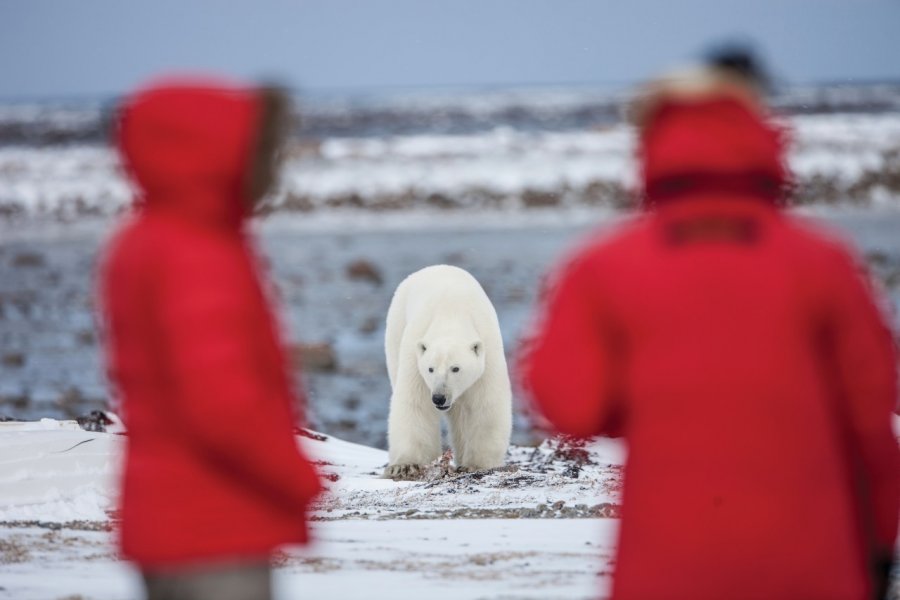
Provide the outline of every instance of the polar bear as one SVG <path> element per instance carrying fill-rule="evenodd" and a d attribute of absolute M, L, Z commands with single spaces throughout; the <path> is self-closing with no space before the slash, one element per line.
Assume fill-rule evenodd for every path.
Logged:
<path fill-rule="evenodd" d="M 448 419 L 454 459 L 457 467 L 466 471 L 503 466 L 510 439 L 512 422 L 511 387 L 498 320 L 494 307 L 477 280 L 464 269 L 446 265 L 435 265 L 420 270 L 408 276 L 396 289 L 387 314 L 385 341 L 386 363 L 392 389 L 388 428 L 389 463 L 383 475 L 388 478 L 405 479 L 419 477 L 424 467 L 442 455 L 440 417 L 443 413 Z"/>

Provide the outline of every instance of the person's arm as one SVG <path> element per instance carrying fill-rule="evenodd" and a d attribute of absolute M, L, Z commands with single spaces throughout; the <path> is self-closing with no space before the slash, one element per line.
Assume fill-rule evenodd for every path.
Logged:
<path fill-rule="evenodd" d="M 856 469 L 861 514 L 868 522 L 862 524 L 873 546 L 873 569 L 883 585 L 893 556 L 897 535 L 900 506 L 900 449 L 891 425 L 893 412 L 897 409 L 897 355 L 891 332 L 875 303 L 873 293 L 851 257 L 842 252 L 834 262 L 837 276 L 831 290 L 831 321 L 830 334 L 835 358 L 842 411 L 846 417 L 852 463 Z"/>
<path fill-rule="evenodd" d="M 619 361 L 614 342 L 612 328 L 601 297 L 595 290 L 598 282 L 590 262 L 580 257 L 558 275 L 557 283 L 549 291 L 535 334 L 527 343 L 520 365 L 524 386 L 541 414 L 561 433 L 584 437 L 602 434 L 618 435 L 621 417 L 618 402 Z"/>
<path fill-rule="evenodd" d="M 247 488 L 255 490 L 286 509 L 301 511 L 322 488 L 317 473 L 296 445 L 290 407 L 283 400 L 279 379 L 287 365 L 265 364 L 265 334 L 261 331 L 269 325 L 259 315 L 259 292 L 249 260 L 238 248 L 198 245 L 196 251 L 170 264 L 162 274 L 158 292 L 159 326 L 175 396 L 170 404 L 175 412 L 173 417 L 185 440 L 209 461 L 210 465 L 243 480 Z"/>

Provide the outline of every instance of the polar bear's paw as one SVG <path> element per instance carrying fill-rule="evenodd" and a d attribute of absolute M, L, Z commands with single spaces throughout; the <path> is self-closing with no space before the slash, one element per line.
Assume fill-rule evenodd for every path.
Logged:
<path fill-rule="evenodd" d="M 395 464 L 386 466 L 384 471 L 383 478 L 387 479 L 391 479 L 395 481 L 412 481 L 422 479 L 426 468 L 424 465 L 412 464 Z"/>

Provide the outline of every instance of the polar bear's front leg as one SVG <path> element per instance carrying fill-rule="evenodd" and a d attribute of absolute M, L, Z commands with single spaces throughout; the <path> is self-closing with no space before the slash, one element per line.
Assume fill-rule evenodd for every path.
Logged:
<path fill-rule="evenodd" d="M 384 477 L 399 480 L 417 479 L 421 476 L 426 466 L 438 458 L 441 452 L 440 416 L 431 404 L 425 385 L 410 387 L 420 388 L 408 393 L 401 384 L 392 396 L 391 400 L 388 429 L 389 464 L 384 473 Z"/>
<path fill-rule="evenodd" d="M 496 468 L 505 464 L 511 433 L 511 409 L 508 402 L 500 402 L 498 406 L 488 406 L 486 411 L 484 405 L 477 401 L 472 403 L 461 402 L 451 410 L 448 416 L 455 463 L 460 470 L 472 471 Z"/>

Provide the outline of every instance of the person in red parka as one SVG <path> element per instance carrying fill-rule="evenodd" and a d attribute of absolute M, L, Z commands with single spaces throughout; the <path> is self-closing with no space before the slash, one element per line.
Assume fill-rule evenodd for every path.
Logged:
<path fill-rule="evenodd" d="M 150 598 L 265 598 L 269 596 L 269 556 L 279 544 L 307 542 L 306 508 L 322 488 L 316 471 L 297 444 L 293 432 L 299 408 L 275 323 L 243 225 L 274 177 L 278 143 L 288 103 L 280 93 L 269 89 L 242 89 L 216 83 L 171 81 L 148 87 L 127 99 L 119 112 L 117 139 L 123 163 L 139 192 L 136 213 L 111 242 L 105 262 L 101 291 L 109 339 L 108 356 L 111 379 L 120 392 L 127 433 L 121 500 L 120 552 L 142 569 Z"/>
<path fill-rule="evenodd" d="M 622 435 L 628 447 L 612 598 L 616 600 L 688 599 L 861 600 L 884 596 L 894 549 L 900 509 L 900 452 L 890 424 L 897 402 L 896 360 L 892 336 L 852 251 L 838 238 L 782 210 L 785 179 L 783 136 L 767 117 L 754 79 L 724 63 L 652 83 L 635 103 L 645 210 L 615 231 L 596 236 L 555 274 L 536 332 L 525 349 L 521 367 L 523 382 L 540 412 L 559 431 L 577 436 Z"/>

